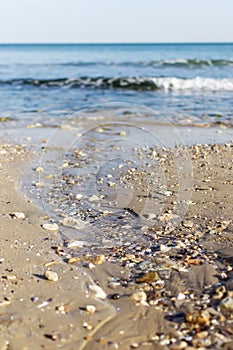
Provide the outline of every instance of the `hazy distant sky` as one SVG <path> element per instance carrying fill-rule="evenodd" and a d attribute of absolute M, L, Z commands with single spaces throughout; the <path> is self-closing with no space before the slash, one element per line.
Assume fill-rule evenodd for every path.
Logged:
<path fill-rule="evenodd" d="M 233 0 L 0 0 L 0 42 L 109 42 L 177 42 L 208 41 L 226 42 L 233 41 Z"/>

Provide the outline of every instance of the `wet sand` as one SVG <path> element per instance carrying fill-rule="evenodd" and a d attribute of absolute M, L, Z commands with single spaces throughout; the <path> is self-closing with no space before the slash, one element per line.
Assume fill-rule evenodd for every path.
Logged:
<path fill-rule="evenodd" d="M 179 224 L 172 228 L 168 224 L 170 220 L 169 203 L 173 203 L 173 196 L 169 198 L 168 206 L 161 215 L 143 230 L 143 236 L 136 239 L 129 239 L 127 244 L 117 245 L 115 240 L 106 248 L 88 246 L 83 250 L 80 243 L 70 239 L 62 239 L 62 226 L 56 231 L 46 230 L 44 224 L 50 223 L 47 214 L 37 208 L 14 188 L 18 178 L 23 174 L 24 164 L 30 160 L 30 156 L 23 147 L 9 146 L 2 146 L 0 150 L 1 175 L 0 182 L 1 217 L 0 234 L 2 244 L 0 250 L 1 285 L 0 308 L 0 349 L 61 349 L 189 349 L 233 349 L 233 333 L 232 320 L 233 310 L 232 255 L 233 251 L 232 226 L 233 193 L 232 189 L 233 149 L 232 144 L 219 146 L 194 146 L 187 150 L 192 161 L 193 173 L 193 189 L 187 212 Z M 167 168 L 167 179 L 172 179 L 174 169 L 171 162 L 164 163 Z M 130 227 L 125 226 L 126 235 L 130 235 Z M 47 271 L 55 272 L 51 276 Z"/>

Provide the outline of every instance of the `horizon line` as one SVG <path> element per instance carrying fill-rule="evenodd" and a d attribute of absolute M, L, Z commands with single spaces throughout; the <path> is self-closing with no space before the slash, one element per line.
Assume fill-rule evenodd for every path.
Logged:
<path fill-rule="evenodd" d="M 172 42 L 168 41 L 160 42 L 122 42 L 118 41 L 120 42 L 0 42 L 0 45 L 165 45 L 163 44 L 168 45 L 178 44 L 182 45 L 189 44 L 195 44 L 199 45 L 204 44 L 233 44 L 233 41 L 181 41 L 176 41 Z"/>

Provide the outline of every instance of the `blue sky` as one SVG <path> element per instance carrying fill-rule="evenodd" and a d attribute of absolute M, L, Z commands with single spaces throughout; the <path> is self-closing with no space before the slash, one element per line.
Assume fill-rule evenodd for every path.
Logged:
<path fill-rule="evenodd" d="M 0 42 L 4 43 L 11 42 L 188 42 L 201 42 L 226 42 L 233 41 L 233 0 L 111 0 L 0 0 Z"/>

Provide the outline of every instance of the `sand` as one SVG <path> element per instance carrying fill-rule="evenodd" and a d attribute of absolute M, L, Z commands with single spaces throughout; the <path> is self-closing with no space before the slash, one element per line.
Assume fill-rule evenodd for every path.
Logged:
<path fill-rule="evenodd" d="M 233 250 L 232 227 L 233 192 L 232 187 L 233 148 L 231 144 L 219 146 L 195 146 L 188 150 L 192 163 L 194 175 L 193 191 L 188 210 L 180 223 L 172 231 L 168 231 L 165 216 L 145 231 L 146 240 L 138 240 L 122 247 L 113 245 L 110 249 L 87 249 L 84 253 L 80 253 L 80 248 L 68 247 L 59 232 L 44 230 L 43 224 L 48 223 L 49 219 L 44 212 L 36 207 L 17 190 L 17 181 L 23 173 L 25 164 L 30 161 L 30 156 L 23 147 L 5 145 L 0 148 L 0 188 L 1 214 L 0 233 L 1 240 L 0 255 L 1 281 L 0 308 L 0 349 L 68 349 L 190 349 L 233 349 L 233 334 L 232 319 L 233 311 L 232 254 Z M 51 280 L 46 279 L 46 271 L 52 271 Z M 21 218 L 16 213 L 22 213 L 26 216 Z M 172 168 L 168 166 L 168 176 Z"/>

